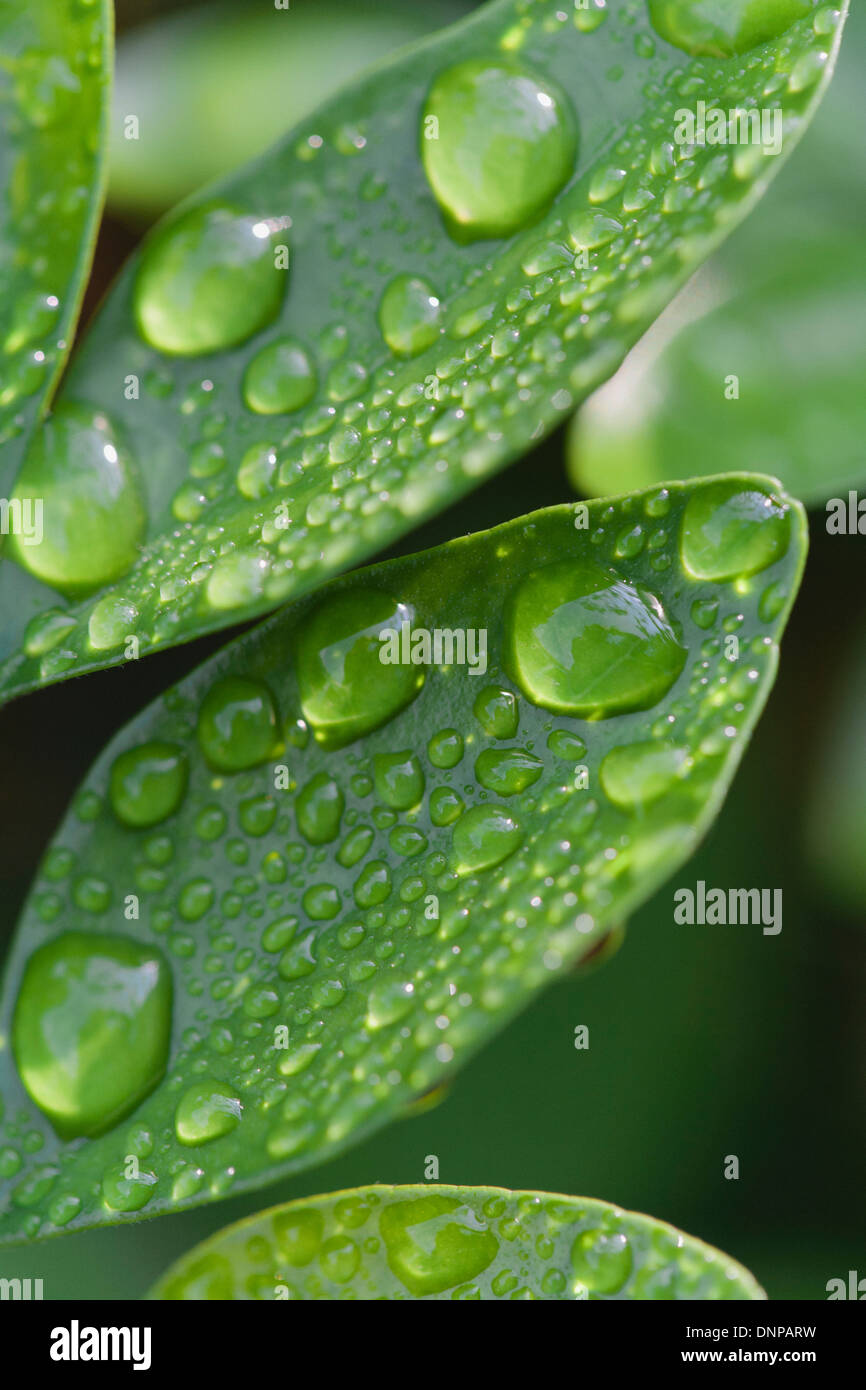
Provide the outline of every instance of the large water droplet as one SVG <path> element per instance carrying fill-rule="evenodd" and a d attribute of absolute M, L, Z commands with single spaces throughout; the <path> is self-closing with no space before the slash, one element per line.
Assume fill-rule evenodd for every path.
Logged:
<path fill-rule="evenodd" d="M 609 799 L 616 805 L 628 810 L 641 807 L 657 799 L 687 770 L 689 763 L 689 750 L 661 741 L 649 741 L 613 748 L 603 759 L 599 772 L 602 788 Z"/>
<path fill-rule="evenodd" d="M 188 774 L 188 761 L 182 749 L 174 744 L 155 741 L 120 753 L 112 765 L 109 783 L 109 792 L 112 809 L 119 820 L 128 827 L 139 828 L 157 824 L 175 811 L 184 796 Z"/>
<path fill-rule="evenodd" d="M 507 627 L 507 658 L 515 677 L 529 699 L 545 708 L 586 718 L 600 718 L 652 707 L 670 688 L 682 670 L 687 653 L 679 643 L 659 600 L 650 592 L 588 562 L 569 561 L 552 564 L 526 577 L 510 600 Z"/>
<path fill-rule="evenodd" d="M 575 1284 L 584 1295 L 610 1295 L 620 1290 L 629 1278 L 632 1270 L 632 1253 L 626 1235 L 596 1229 L 584 1231 L 575 1241 L 572 1247 L 571 1258 Z"/>
<path fill-rule="evenodd" d="M 210 1079 L 200 1079 L 182 1095 L 175 1114 L 175 1130 L 180 1143 L 192 1146 L 203 1144 L 225 1135 L 235 1129 L 240 1120 L 243 1108 L 241 1102 L 225 1084 Z"/>
<path fill-rule="evenodd" d="M 491 1264 L 498 1252 L 499 1243 L 484 1221 L 455 1197 L 432 1194 L 421 1198 L 391 1204 L 381 1212 L 380 1227 L 389 1266 L 397 1279 L 416 1297 L 429 1296 L 467 1282 L 476 1277 Z"/>
<path fill-rule="evenodd" d="M 276 751 L 278 728 L 276 707 L 271 693 L 262 682 L 242 677 L 228 677 L 211 687 L 201 705 L 197 727 L 198 741 L 207 760 L 216 769 L 227 772 L 235 772 L 255 766 L 267 760 Z"/>
<path fill-rule="evenodd" d="M 726 57 L 741 53 L 780 35 L 796 21 L 810 11 L 812 0 L 649 0 L 650 20 L 657 33 L 669 43 L 692 55 L 708 55 Z"/>
<path fill-rule="evenodd" d="M 264 415 L 287 413 L 298 410 L 311 400 L 317 388 L 317 374 L 310 357 L 302 345 L 289 337 L 279 339 L 262 348 L 250 362 L 244 375 L 242 388 L 244 401 L 249 409 Z"/>
<path fill-rule="evenodd" d="M 413 610 L 380 591 L 349 591 L 330 598 L 303 623 L 298 633 L 296 661 L 300 696 L 304 717 L 313 729 L 317 741 L 330 748 L 341 747 L 385 723 L 416 697 L 424 682 L 423 668 L 398 661 L 382 663 L 380 656 L 388 653 L 388 643 L 380 640 L 380 634 L 395 634 L 395 656 L 402 624 L 412 622 Z"/>
<path fill-rule="evenodd" d="M 134 292 L 134 313 L 140 333 L 150 345 L 169 355 L 192 356 L 223 350 L 242 342 L 274 320 L 281 306 L 287 282 L 286 270 L 277 265 L 280 236 L 270 224 L 228 204 L 214 203 L 190 209 L 157 230 L 147 243 L 137 273 Z"/>
<path fill-rule="evenodd" d="M 433 344 L 439 336 L 440 302 L 430 285 L 422 279 L 403 274 L 392 280 L 384 291 L 379 307 L 379 322 L 383 337 L 391 350 L 402 356 L 411 357 L 422 352 Z"/>
<path fill-rule="evenodd" d="M 518 63 L 498 58 L 473 58 L 445 70 L 434 80 L 423 109 L 420 142 L 424 169 L 435 196 L 453 229 L 465 238 L 505 237 L 521 228 L 546 207 L 573 172 L 577 145 L 577 128 L 567 97 L 549 79 L 541 79 Z"/>
<path fill-rule="evenodd" d="M 519 823 L 504 806 L 489 804 L 473 807 L 458 821 L 453 832 L 453 848 L 456 861 L 455 868 L 459 874 L 474 873 L 500 864 L 520 846 L 523 836 Z"/>
<path fill-rule="evenodd" d="M 25 1088 L 64 1139 L 101 1134 L 129 1114 L 162 1078 L 168 1057 L 171 1019 L 171 973 L 158 950 L 121 937 L 69 931 L 40 947 L 31 957 L 24 972 L 13 1019 L 12 1038 L 15 1059 Z"/>
<path fill-rule="evenodd" d="M 788 551 L 790 531 L 790 509 L 779 501 L 755 487 L 748 487 L 735 480 L 725 480 L 700 488 L 689 500 L 683 516 L 680 547 L 683 566 L 692 576 L 702 579 L 722 580 L 751 575 L 768 567 Z"/>
<path fill-rule="evenodd" d="M 65 594 L 81 595 L 122 576 L 134 562 L 147 525 L 147 514 L 137 467 L 104 415 L 72 403 L 58 408 L 37 434 L 16 483 L 9 506 L 17 504 L 25 524 L 8 537 L 8 551 L 28 572 Z"/>

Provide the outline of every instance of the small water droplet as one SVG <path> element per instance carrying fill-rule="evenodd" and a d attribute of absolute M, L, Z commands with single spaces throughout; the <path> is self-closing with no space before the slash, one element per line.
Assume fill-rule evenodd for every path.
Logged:
<path fill-rule="evenodd" d="M 440 301 L 430 285 L 423 279 L 404 274 L 398 276 L 389 283 L 382 296 L 379 307 L 379 322 L 382 334 L 389 347 L 400 356 L 413 357 L 430 347 L 439 337 L 439 323 L 442 311 Z"/>
<path fill-rule="evenodd" d="M 178 1104 L 175 1114 L 175 1131 L 178 1139 L 183 1145 L 194 1146 L 204 1144 L 229 1133 L 237 1127 L 242 1115 L 242 1103 L 225 1084 L 211 1079 L 200 1079 L 185 1091 Z"/>
<path fill-rule="evenodd" d="M 122 824 L 134 828 L 148 827 L 163 821 L 177 809 L 185 793 L 188 775 L 188 762 L 185 752 L 178 746 L 170 743 L 155 741 L 122 752 L 112 763 L 109 782 L 109 797 L 114 814 Z"/>
<path fill-rule="evenodd" d="M 235 772 L 255 766 L 272 756 L 277 746 L 278 722 L 276 707 L 271 693 L 263 683 L 244 677 L 228 677 L 211 687 L 201 705 L 197 726 L 197 736 L 201 748 L 210 765 L 224 772 Z"/>
<path fill-rule="evenodd" d="M 289 413 L 300 409 L 312 399 L 317 389 L 317 376 L 314 364 L 303 345 L 288 336 L 269 343 L 252 358 L 245 371 L 242 387 L 243 400 L 249 409 L 259 414 L 268 415 Z"/>
<path fill-rule="evenodd" d="M 603 760 L 599 772 L 602 788 L 610 801 L 624 809 L 631 810 L 642 807 L 658 799 L 688 770 L 691 761 L 688 750 L 660 740 L 649 740 L 634 744 L 616 747 L 609 751 Z"/>
<path fill-rule="evenodd" d="M 475 873 L 500 864 L 512 854 L 522 844 L 523 833 L 519 823 L 506 807 L 493 804 L 476 806 L 465 813 L 457 823 L 453 832 L 453 845 L 456 871 L 461 874 Z"/>

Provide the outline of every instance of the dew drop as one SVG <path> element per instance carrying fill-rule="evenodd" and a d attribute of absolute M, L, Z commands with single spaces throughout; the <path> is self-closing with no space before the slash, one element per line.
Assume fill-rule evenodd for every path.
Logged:
<path fill-rule="evenodd" d="M 424 103 L 420 139 L 422 159 L 427 179 L 451 229 L 462 239 L 508 236 L 525 225 L 548 205 L 574 171 L 578 131 L 567 97 L 549 79 L 541 79 L 517 62 L 496 58 L 473 58 L 449 68 L 436 77 Z"/>
<path fill-rule="evenodd" d="M 429 1296 L 468 1282 L 484 1271 L 494 1261 L 499 1249 L 499 1242 L 483 1220 L 457 1198 L 436 1194 L 390 1205 L 383 1210 L 380 1219 L 380 1229 L 389 1266 L 395 1276 L 415 1298 Z"/>
<path fill-rule="evenodd" d="M 784 33 L 792 24 L 810 11 L 812 0 L 725 0 L 721 3 L 697 3 L 693 0 L 649 0 L 650 20 L 657 33 L 670 44 L 692 55 L 707 55 L 724 58 L 743 53 Z"/>
<path fill-rule="evenodd" d="M 24 1087 L 64 1139 L 102 1134 L 131 1112 L 162 1078 L 168 1058 L 171 1021 L 171 974 L 159 951 L 123 937 L 68 931 L 37 949 L 27 963 L 15 1007 L 12 1029 L 13 1052 Z"/>
<path fill-rule="evenodd" d="M 754 487 L 747 487 L 734 479 L 710 484 L 697 490 L 689 500 L 683 516 L 680 545 L 682 563 L 689 574 L 698 579 L 722 580 L 751 575 L 768 567 L 787 552 L 790 533 L 790 509 L 776 499 Z"/>
<path fill-rule="evenodd" d="M 224 1083 L 209 1079 L 200 1079 L 184 1093 L 179 1102 L 175 1114 L 175 1129 L 178 1140 L 184 1145 L 193 1146 L 204 1144 L 227 1134 L 236 1128 L 240 1121 L 243 1107 L 241 1102 Z"/>
<path fill-rule="evenodd" d="M 517 700 L 513 692 L 497 687 L 490 686 L 481 691 L 474 702 L 473 711 L 485 733 L 494 738 L 501 739 L 513 738 L 517 733 L 519 718 Z"/>
<path fill-rule="evenodd" d="M 598 1229 L 583 1231 L 574 1242 L 571 1252 L 571 1261 L 575 1284 L 592 1295 L 610 1295 L 619 1291 L 629 1279 L 632 1271 L 632 1253 L 626 1236 L 622 1234 L 610 1234 Z"/>
<path fill-rule="evenodd" d="M 475 774 L 482 786 L 498 795 L 509 796 L 521 792 L 534 784 L 541 775 L 544 766 L 539 759 L 519 748 L 505 749 L 491 749 L 483 750 L 475 762 Z"/>
<path fill-rule="evenodd" d="M 190 209 L 158 229 L 146 244 L 138 269 L 134 291 L 134 313 L 141 336 L 156 349 L 172 356 L 194 356 L 224 350 L 245 341 L 273 320 L 281 307 L 287 283 L 286 270 L 278 268 L 276 253 L 279 238 L 269 224 L 229 204 L 213 203 Z"/>
<path fill-rule="evenodd" d="M 427 751 L 431 764 L 440 769 L 450 769 L 456 766 L 462 760 L 464 749 L 464 742 L 462 737 L 456 729 L 446 728 L 433 735 L 429 741 Z"/>
<path fill-rule="evenodd" d="M 391 754 L 376 754 L 374 758 L 374 784 L 377 796 L 384 805 L 400 811 L 411 809 L 420 802 L 424 792 L 425 780 L 419 760 L 415 755 L 408 751 Z"/>
<path fill-rule="evenodd" d="M 456 871 L 461 874 L 474 873 L 500 864 L 512 854 L 522 843 L 523 833 L 519 823 L 504 806 L 491 804 L 476 806 L 466 812 L 456 824 L 453 833 L 453 845 Z"/>
<path fill-rule="evenodd" d="M 586 561 L 555 562 L 525 577 L 510 600 L 507 621 L 507 657 L 512 673 L 530 701 L 545 708 L 586 718 L 602 718 L 651 707 L 670 689 L 682 670 L 687 653 L 680 644 L 659 600 L 652 593 Z"/>
<path fill-rule="evenodd" d="M 121 823 L 132 828 L 148 827 L 163 821 L 177 809 L 185 793 L 188 775 L 188 759 L 180 747 L 170 743 L 155 741 L 122 752 L 112 763 L 109 781 L 109 798 L 113 812 Z"/>
<path fill-rule="evenodd" d="M 236 772 L 255 766 L 267 760 L 277 749 L 278 723 L 276 707 L 271 693 L 262 682 L 242 677 L 228 677 L 212 686 L 202 702 L 197 723 L 197 735 L 200 747 L 211 766 L 221 771 Z"/>
<path fill-rule="evenodd" d="M 338 837 L 344 806 L 344 795 L 338 784 L 326 772 L 318 772 L 299 792 L 296 803 L 296 814 L 299 831 L 310 844 L 319 845 L 332 842 Z"/>
<path fill-rule="evenodd" d="M 302 625 L 297 635 L 296 656 L 299 692 L 303 713 L 320 745 L 331 748 L 342 747 L 387 722 L 417 696 L 424 682 L 424 669 L 399 661 L 399 640 L 402 624 L 411 622 L 413 610 L 382 592 L 366 590 L 341 593 L 324 602 Z M 382 662 L 392 636 L 398 660 Z"/>
<path fill-rule="evenodd" d="M 63 593 L 73 596 L 84 594 L 122 576 L 134 562 L 147 525 L 147 513 L 137 467 L 104 415 L 77 405 L 63 405 L 45 422 L 28 454 L 13 491 L 10 506 L 17 503 L 32 523 L 29 537 L 20 528 L 7 539 L 8 553 L 29 573 Z M 42 537 L 37 544 L 31 539 L 41 531 Z"/>
<path fill-rule="evenodd" d="M 379 307 L 379 323 L 382 334 L 388 346 L 400 356 L 413 357 L 430 347 L 438 339 L 441 308 L 439 299 L 429 284 L 422 279 L 404 274 L 398 276 L 389 283 L 382 296 Z"/>
<path fill-rule="evenodd" d="M 248 365 L 243 378 L 242 393 L 245 405 L 255 413 L 266 415 L 289 413 L 300 409 L 311 400 L 317 390 L 317 376 L 314 364 L 302 344 L 288 336 L 267 344 L 255 355 Z"/>
<path fill-rule="evenodd" d="M 398 979 L 387 978 L 374 984 L 369 991 L 366 1025 L 369 1029 L 376 1030 L 398 1021 L 406 1016 L 412 1011 L 415 996 L 414 987 L 411 982 Z"/>

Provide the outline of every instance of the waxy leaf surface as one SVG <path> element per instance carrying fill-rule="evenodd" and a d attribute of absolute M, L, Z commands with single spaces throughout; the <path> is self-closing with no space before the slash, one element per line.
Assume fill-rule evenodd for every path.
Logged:
<path fill-rule="evenodd" d="M 746 25 L 752 45 L 719 58 L 675 32 L 679 47 L 654 32 L 645 0 L 575 11 L 554 0 L 498 1 L 370 73 L 295 129 L 271 153 L 185 205 L 155 231 L 122 274 L 73 365 L 53 424 L 22 487 L 45 495 L 46 539 L 0 567 L 0 689 L 8 695 L 149 651 L 263 612 L 369 556 L 527 450 L 608 376 L 697 265 L 750 210 L 796 143 L 830 79 L 844 13 L 796 0 L 774 8 L 774 32 Z M 759 145 L 691 145 L 682 120 L 700 101 L 712 109 L 757 108 L 783 112 L 783 150 L 771 156 Z"/>
<path fill-rule="evenodd" d="M 726 1255 L 663 1222 L 593 1199 L 497 1188 L 423 1184 L 359 1188 L 284 1204 L 225 1228 L 177 1261 L 153 1289 L 151 1297 L 166 1300 L 338 1300 L 349 1296 L 363 1300 L 436 1299 L 582 1301 L 617 1300 L 759 1300 L 767 1297 L 749 1272 Z"/>
<path fill-rule="evenodd" d="M 442 1082 L 549 982 L 601 950 L 630 912 L 686 861 L 719 807 L 774 679 L 780 634 L 799 583 L 807 541 L 803 513 L 768 479 L 742 473 L 544 512 L 334 581 L 233 642 L 123 728 L 93 766 L 44 860 L 10 952 L 0 1018 L 2 1099 L 0 1237 L 15 1239 L 168 1211 L 216 1199 L 316 1163 L 405 1111 L 412 1100 Z"/>

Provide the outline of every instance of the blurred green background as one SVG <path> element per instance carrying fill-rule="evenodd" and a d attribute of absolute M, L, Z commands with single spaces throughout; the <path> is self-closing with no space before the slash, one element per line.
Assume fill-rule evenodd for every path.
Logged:
<path fill-rule="evenodd" d="M 136 1298 L 183 1251 L 225 1224 L 278 1201 L 363 1183 L 422 1181 L 427 1155 L 437 1155 L 441 1181 L 537 1188 L 599 1197 L 651 1213 L 725 1249 L 752 1269 L 772 1298 L 824 1299 L 827 1280 L 866 1270 L 866 1025 L 866 595 L 863 583 L 864 536 L 828 536 L 822 502 L 839 482 L 866 485 L 866 458 L 840 457 L 863 411 L 863 371 L 847 370 L 866 336 L 842 355 L 832 337 L 843 268 L 837 242 L 854 258 L 862 294 L 866 216 L 865 90 L 866 12 L 853 15 L 836 80 L 818 120 L 756 213 L 683 294 L 678 320 L 696 331 L 705 302 L 725 307 L 729 332 L 746 323 L 751 349 L 740 370 L 755 371 L 761 406 L 731 417 L 730 453 L 723 465 L 702 456 L 702 373 L 666 378 L 668 414 L 696 421 L 690 437 L 666 436 L 660 476 L 689 476 L 708 467 L 748 468 L 773 455 L 783 476 L 792 430 L 792 392 L 765 367 L 780 337 L 796 332 L 802 294 L 827 286 L 821 331 L 801 343 L 797 397 L 817 408 L 832 381 L 832 430 L 810 450 L 798 449 L 796 482 L 811 504 L 812 556 L 783 650 L 780 678 L 722 815 L 680 883 L 784 889 L 784 928 L 776 938 L 749 927 L 675 926 L 671 883 L 630 922 L 622 950 L 605 967 L 555 986 L 461 1073 L 442 1104 L 381 1132 L 339 1159 L 276 1186 L 187 1214 L 0 1253 L 0 1276 L 43 1278 L 45 1298 Z M 110 199 L 84 315 L 88 315 L 148 222 L 185 193 L 259 150 L 366 62 L 473 7 L 458 0 L 293 0 L 277 43 L 272 6 L 250 0 L 194 7 L 147 0 L 121 0 L 115 130 L 129 111 L 141 116 L 141 141 L 114 140 Z M 227 640 L 224 634 L 30 696 L 0 714 L 4 775 L 0 784 L 0 934 L 7 940 L 39 858 L 81 776 L 108 738 L 149 700 Z M 526 459 L 406 540 L 405 553 L 570 497 L 582 480 L 579 431 L 556 433 Z M 638 410 L 629 426 L 639 438 L 658 427 Z M 574 1050 L 576 1025 L 589 1025 L 589 1051 Z M 740 1180 L 724 1180 L 725 1158 L 740 1158 Z M 755 295 L 765 314 L 749 320 Z"/>

